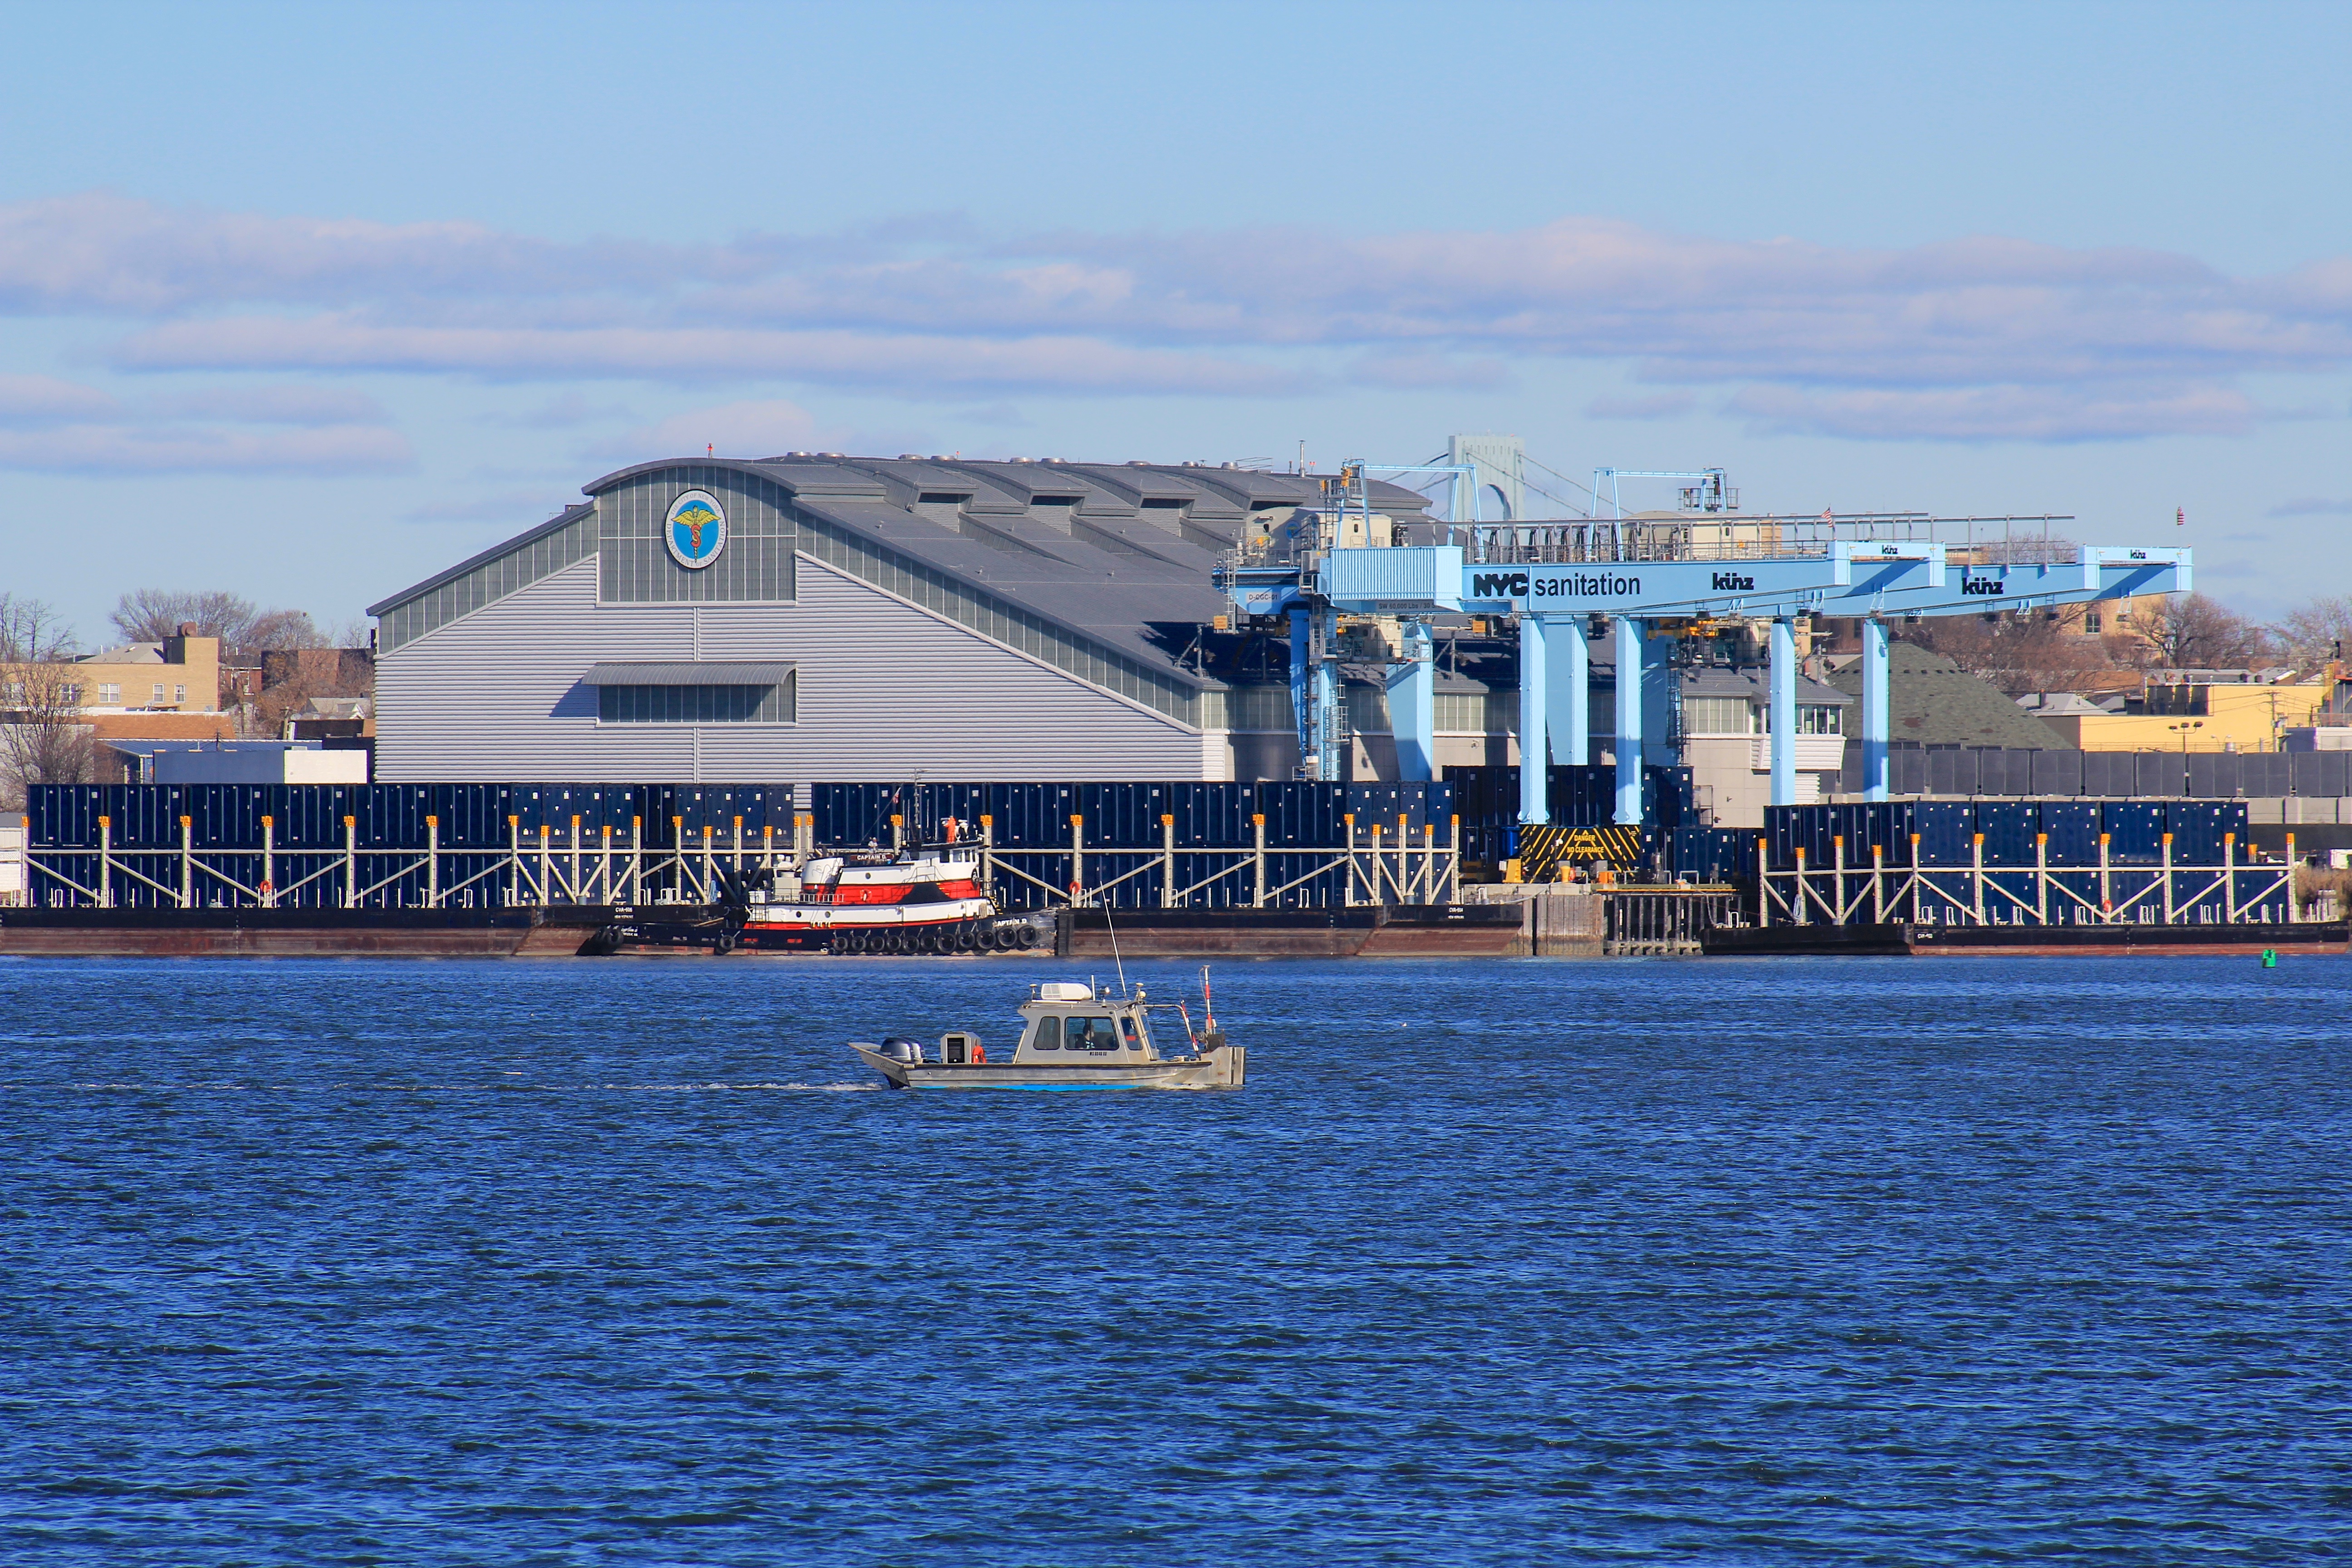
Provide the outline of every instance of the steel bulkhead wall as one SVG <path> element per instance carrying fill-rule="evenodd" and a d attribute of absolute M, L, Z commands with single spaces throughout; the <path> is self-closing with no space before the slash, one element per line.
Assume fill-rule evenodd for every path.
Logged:
<path fill-rule="evenodd" d="M 2038 797 L 2074 797 L 2084 794 L 2084 753 L 2078 751 L 2046 750 L 2031 752 L 2028 766 L 2032 794 Z"/>
<path fill-rule="evenodd" d="M 1975 801 L 1976 832 L 1982 835 L 1984 864 L 2007 868 L 2032 867 L 2036 863 L 2035 837 L 2039 830 L 2039 813 L 2035 804 L 2025 800 L 1983 800 Z"/>
<path fill-rule="evenodd" d="M 2216 867 L 2223 862 L 2225 835 L 2236 835 L 2238 855 L 2242 860 L 2247 855 L 2247 807 L 2242 801 L 2197 800 L 2165 802 L 2167 828 L 2174 834 L 2173 856 L 2175 862 Z"/>
<path fill-rule="evenodd" d="M 228 850 L 261 847 L 262 836 L 261 816 L 268 813 L 268 786 L 257 784 L 217 784 L 191 787 L 185 805 L 191 818 L 192 842 L 196 848 Z"/>
<path fill-rule="evenodd" d="M 313 836 L 307 831 L 311 812 L 309 803 L 319 790 L 334 786 L 269 785 L 272 844 L 278 849 L 309 847 Z M 340 844 L 341 834 L 339 826 L 334 837 Z"/>
<path fill-rule="evenodd" d="M 1084 816 L 1087 843 L 1105 847 L 1146 847 L 1159 845 L 1161 837 L 1158 808 L 1163 786 L 1137 783 L 1092 783 L 1077 784 L 1078 812 Z"/>
<path fill-rule="evenodd" d="M 2352 794 L 2352 752 L 2284 752 L 2288 764 L 2291 785 L 2289 792 L 2299 795 L 2340 798 Z"/>
<path fill-rule="evenodd" d="M 1070 816 L 1078 811 L 1078 800 L 1075 785 L 1038 783 L 1008 783 L 992 786 L 992 799 L 996 807 L 992 830 L 1000 846 L 1033 849 L 1060 849 L 1071 843 Z"/>
<path fill-rule="evenodd" d="M 2135 784 L 2132 794 L 2141 798 L 2181 795 L 2188 793 L 2186 784 L 2187 762 L 2184 754 L 2175 752 L 2131 752 L 2135 770 Z"/>
<path fill-rule="evenodd" d="M 2162 839 L 2166 820 L 2166 805 L 2162 801 L 2113 800 L 2105 803 L 2102 816 L 2103 829 L 2109 837 L 2109 859 L 2111 864 L 2156 865 L 2162 858 Z"/>
<path fill-rule="evenodd" d="M 2183 756 L 2186 774 L 2185 793 L 2191 796 L 2209 798 L 2229 795 L 2235 793 L 2236 757 L 2220 752 L 2193 752 Z M 2225 783 L 2223 776 L 2225 771 L 2231 775 Z"/>
<path fill-rule="evenodd" d="M 2278 797 L 2293 793 L 2292 752 L 2274 752 L 2240 754 L 2239 759 L 2241 776 L 2236 793 L 2247 798 Z"/>
<path fill-rule="evenodd" d="M 1989 795 L 2006 795 L 2020 793 L 2011 787 L 2008 768 L 2008 755 L 2004 748 L 1993 747 L 1970 747 L 1976 758 L 1977 774 L 1976 794 Z"/>
<path fill-rule="evenodd" d="M 2103 805 L 2097 799 L 2046 800 L 2038 802 L 2039 831 L 2047 836 L 2047 860 L 2053 866 L 2095 867 L 2098 856 L 2097 836 L 2102 831 Z"/>
<path fill-rule="evenodd" d="M 1178 844 L 1204 848 L 1243 847 L 1252 844 L 1255 794 L 1254 785 L 1248 783 L 1178 781 L 1170 784 L 1167 809 L 1174 817 Z"/>
<path fill-rule="evenodd" d="M 161 847 L 166 843 L 176 844 L 176 824 L 172 826 L 167 838 L 163 826 L 171 815 L 167 796 L 173 786 L 145 784 L 120 784 L 105 786 L 103 813 L 110 818 L 110 839 L 117 847 Z"/>
<path fill-rule="evenodd" d="M 1930 749 L 1927 753 L 1928 793 L 1943 795 L 1974 795 L 1979 783 L 1975 754 L 1957 748 Z"/>
<path fill-rule="evenodd" d="M 36 848 L 98 848 L 98 818 L 103 812 L 102 786 L 78 784 L 41 784 L 26 791 L 27 845 Z"/>
<path fill-rule="evenodd" d="M 447 848 L 504 849 L 509 845 L 509 786 L 500 784 L 460 784 L 433 785 L 433 813 L 437 818 L 439 842 Z"/>
<path fill-rule="evenodd" d="M 1923 867 L 1943 868 L 1967 868 L 1972 864 L 1974 821 L 1970 803 L 1963 801 L 1926 801 L 1914 803 L 1913 826 L 1920 840 L 1917 847 L 1918 864 Z"/>
<path fill-rule="evenodd" d="M 1843 803 L 1828 805 L 1825 811 L 1832 825 L 1834 838 L 1841 841 L 1845 864 L 1850 867 L 1869 865 L 1869 831 L 1871 825 L 1868 805 Z M 1841 847 L 1833 841 L 1827 850 L 1832 865 Z"/>
<path fill-rule="evenodd" d="M 1768 841 L 1769 868 L 1774 870 L 1790 870 L 1795 868 L 1797 847 L 1805 847 L 1808 863 L 1811 860 L 1811 848 L 1803 807 L 1768 805 L 1765 809 L 1764 836 Z"/>
<path fill-rule="evenodd" d="M 1255 785 L 1260 809 L 1267 818 L 1267 841 L 1271 846 L 1327 847 L 1342 844 L 1345 838 L 1346 784 L 1334 781 L 1267 781 Z"/>
<path fill-rule="evenodd" d="M 814 784 L 810 792 L 810 812 L 814 837 L 819 844 L 833 846 L 849 842 L 852 819 L 860 816 L 854 793 L 861 786 L 837 784 Z"/>
<path fill-rule="evenodd" d="M 645 846 L 647 849 L 673 850 L 679 847 L 677 827 L 672 817 L 682 815 L 678 808 L 676 786 L 666 784 L 645 784 L 637 792 Z"/>

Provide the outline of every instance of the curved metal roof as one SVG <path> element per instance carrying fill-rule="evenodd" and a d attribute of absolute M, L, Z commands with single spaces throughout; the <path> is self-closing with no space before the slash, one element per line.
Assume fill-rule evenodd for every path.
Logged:
<path fill-rule="evenodd" d="M 806 525 L 833 534 L 850 547 L 829 554 L 828 565 L 856 574 L 857 555 L 878 551 L 950 578 L 966 592 L 1068 631 L 1185 690 L 1223 684 L 1179 663 L 1192 632 L 1228 607 L 1211 582 L 1211 571 L 1254 516 L 1320 502 L 1328 477 L 1200 465 L 1118 464 L 791 454 L 759 460 L 683 456 L 639 463 L 608 473 L 583 488 L 592 499 L 644 474 L 683 468 L 730 470 L 768 481 L 788 492 Z M 592 500 L 369 607 L 375 616 L 586 514 Z M 1398 485 L 1373 480 L 1371 504 L 1385 514 L 1417 519 L 1427 508 L 1426 498 Z"/>

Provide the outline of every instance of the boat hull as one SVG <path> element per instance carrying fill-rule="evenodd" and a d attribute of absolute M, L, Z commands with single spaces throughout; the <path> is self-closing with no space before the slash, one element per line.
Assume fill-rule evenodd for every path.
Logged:
<path fill-rule="evenodd" d="M 953 1089 L 987 1089 L 1077 1091 L 1131 1089 L 1220 1089 L 1243 1088 L 1245 1071 L 1245 1049 L 1228 1046 L 1191 1059 L 1065 1064 L 981 1064 L 907 1063 L 856 1042 L 850 1047 L 896 1088 Z"/>

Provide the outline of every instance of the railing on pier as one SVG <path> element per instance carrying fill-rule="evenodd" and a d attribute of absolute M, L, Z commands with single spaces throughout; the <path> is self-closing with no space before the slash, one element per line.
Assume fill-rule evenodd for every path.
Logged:
<path fill-rule="evenodd" d="M 2053 525 L 2074 521 L 2059 515 L 1941 518 L 1905 512 L 1838 515 L 1831 518 L 1706 513 L 1647 518 L 1533 520 L 1515 523 L 1418 524 L 1438 542 L 1461 542 L 1472 563 L 1513 564 L 1751 560 L 1826 557 L 1840 542 L 1927 543 L 1960 552 L 1967 564 L 2072 563 L 2079 559 L 2077 545 L 2055 533 Z"/>
<path fill-rule="evenodd" d="M 1669 955 L 1700 952 L 1702 937 L 1707 931 L 1745 923 L 1738 893 L 1733 889 L 1622 888 L 1592 895 L 1603 900 L 1603 953 L 1610 955 Z"/>
<path fill-rule="evenodd" d="M 1758 838 L 1755 921 L 1758 925 L 1923 923 L 1983 925 L 2185 924 L 2296 921 L 2294 836 L 2287 836 L 2284 864 L 2240 861 L 2235 833 L 2225 834 L 2221 864 L 2176 863 L 2171 833 L 2162 835 L 2160 858 L 2155 863 L 2119 864 L 2111 858 L 2108 834 L 2101 833 L 2095 863 L 2052 863 L 2046 834 L 2037 834 L 2032 866 L 1987 865 L 1982 833 L 1972 835 L 1970 864 L 1958 867 L 1917 865 L 1919 835 L 1911 836 L 1911 865 L 1887 866 L 1884 846 L 1872 845 L 1868 865 L 1848 863 L 1843 837 L 1832 838 L 1832 863 L 1808 867 L 1803 846 L 1794 847 L 1792 867 L 1776 871 L 1769 865 L 1769 840 Z"/>

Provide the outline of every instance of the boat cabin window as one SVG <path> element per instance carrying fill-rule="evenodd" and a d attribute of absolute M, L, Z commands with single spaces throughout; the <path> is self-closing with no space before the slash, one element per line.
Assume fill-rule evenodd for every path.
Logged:
<path fill-rule="evenodd" d="M 1075 1016 L 1066 1019 L 1066 1037 L 1068 1049 L 1115 1051 L 1119 1048 L 1119 1041 L 1111 1018 L 1105 1016 Z"/>
<path fill-rule="evenodd" d="M 1142 1050 L 1144 1043 L 1140 1034 L 1138 1020 L 1131 1016 L 1122 1016 L 1119 1021 L 1126 1048 L 1132 1050 Z"/>
<path fill-rule="evenodd" d="M 1041 1051 L 1057 1050 L 1061 1047 L 1062 1020 L 1058 1016 L 1049 1015 L 1035 1019 L 1029 1045 L 1031 1049 Z"/>

